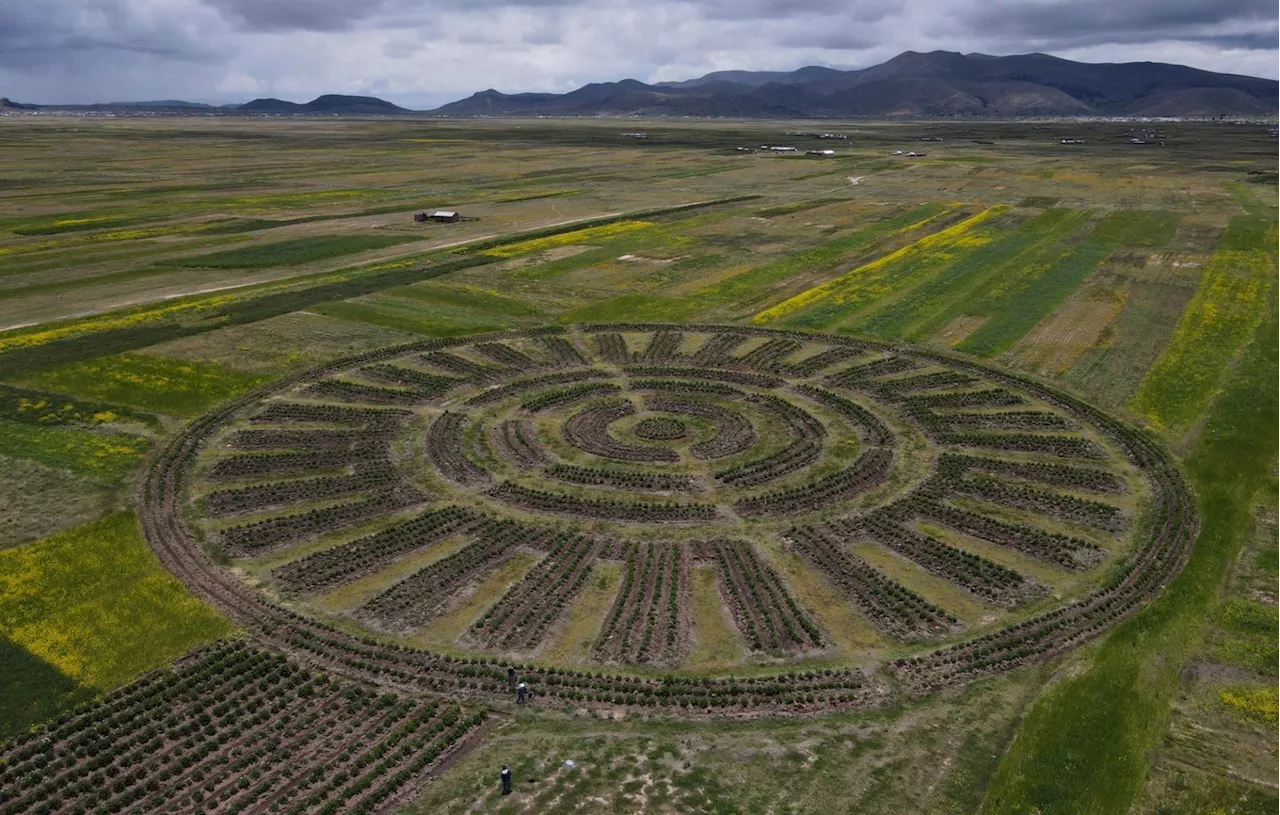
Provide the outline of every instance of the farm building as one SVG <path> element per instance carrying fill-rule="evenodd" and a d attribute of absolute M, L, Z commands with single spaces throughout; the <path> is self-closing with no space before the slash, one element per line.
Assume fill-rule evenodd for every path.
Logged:
<path fill-rule="evenodd" d="M 439 210 L 429 213 L 425 212 L 415 213 L 414 217 L 414 221 L 419 223 L 426 222 L 433 222 L 452 223 L 461 221 L 461 216 L 455 211 L 443 210 Z"/>

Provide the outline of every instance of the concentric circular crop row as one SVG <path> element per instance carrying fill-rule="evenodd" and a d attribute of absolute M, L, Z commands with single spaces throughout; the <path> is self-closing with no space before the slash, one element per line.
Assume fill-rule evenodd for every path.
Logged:
<path fill-rule="evenodd" d="M 706 709 L 806 709 L 878 703 L 888 691 L 829 632 L 828 610 L 806 606 L 793 581 L 821 582 L 890 643 L 916 652 L 889 665 L 912 689 L 929 690 L 1057 653 L 1127 616 L 1180 568 L 1197 526 L 1194 505 L 1178 471 L 1158 444 L 1086 404 L 1027 379 L 942 355 L 826 336 L 733 327 L 608 325 L 427 342 L 368 354 L 284 380 L 202 416 L 158 455 L 142 488 L 145 530 L 172 571 L 270 645 L 303 654 L 345 675 L 405 690 L 505 695 L 505 665 L 534 660 L 564 633 L 588 585 L 608 587 L 588 658 L 598 667 L 522 667 L 534 694 L 568 701 Z M 689 677 L 694 593 L 714 585 L 746 661 L 777 666 L 752 681 Z M 450 644 L 476 656 L 461 660 L 371 638 L 420 634 L 482 586 L 495 586 Z M 305 614 L 310 598 L 360 580 L 359 601 L 344 612 L 372 634 L 354 637 Z M 210 559 L 203 542 L 234 557 L 272 555 L 257 576 L 293 600 L 299 612 L 286 611 Z M 616 665 L 684 666 L 683 678 L 626 675 Z M 1030 604 L 1048 608 L 1005 629 L 985 621 Z M 845 667 L 815 672 L 786 667 L 814 655 Z M 1089 591 L 1092 574 L 1106 574 L 1104 589 Z M 939 585 L 970 599 L 957 607 Z M 1057 609 L 1045 601 L 1051 591 L 1066 597 Z M 188 527 L 186 501 L 198 520 Z"/>

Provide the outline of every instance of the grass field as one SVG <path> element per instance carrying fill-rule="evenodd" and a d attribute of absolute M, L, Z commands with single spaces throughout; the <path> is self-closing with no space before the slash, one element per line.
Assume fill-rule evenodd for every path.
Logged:
<path fill-rule="evenodd" d="M 63 426 L 40 426 L 4 420 L 0 420 L 0 447 L 8 456 L 35 462 L 104 483 L 116 483 L 137 468 L 150 443 L 147 438 L 134 435 Z"/>
<path fill-rule="evenodd" d="M 215 404 L 265 382 L 267 378 L 225 369 L 206 363 L 196 363 L 140 354 L 125 354 L 100 358 L 51 369 L 21 383 L 45 391 L 74 394 L 110 404 L 123 405 L 149 412 L 182 416 L 196 416 Z"/>
<path fill-rule="evenodd" d="M 1063 149 L 1056 122 L 823 122 L 850 137 L 831 159 L 736 153 L 815 123 L 652 120 L 643 141 L 622 136 L 635 123 L 603 120 L 111 119 L 5 116 L 0 121 L 0 650 L 0 742 L 234 630 L 165 572 L 142 538 L 132 497 L 143 462 L 185 423 L 244 391 L 353 354 L 437 337 L 588 322 L 714 322 L 823 331 L 928 347 L 1036 377 L 1149 431 L 1177 455 L 1198 497 L 1203 525 L 1187 566 L 1158 601 L 1090 645 L 1042 665 L 866 713 L 728 720 L 578 706 L 498 707 L 492 728 L 409 812 L 977 813 L 1258 813 L 1276 811 L 1276 184 L 1275 140 L 1263 126 L 1169 121 L 1164 146 L 1128 144 L 1128 123 L 1075 122 L 1069 130 L 1087 144 Z M 805 559 L 772 540 L 763 551 L 839 651 L 805 658 L 817 669 L 864 660 L 883 681 L 875 629 Z M 689 574 L 686 674 L 768 673 L 774 657 L 754 658 L 728 610 L 714 566 L 700 565 Z M 513 658 L 585 666 L 623 578 L 620 564 L 596 569 L 540 652 Z M 452 653 L 477 618 L 541 558 L 525 551 L 464 591 L 461 600 L 410 639 Z M 849 548 L 976 629 L 1004 611 L 884 550 L 858 543 Z M 430 560 L 409 558 L 325 595 L 315 604 L 342 627 L 351 608 Z M 1092 576 L 1062 575 L 1028 557 L 925 525 L 923 530 L 1073 592 Z M 455 208 L 466 218 L 457 224 L 414 223 L 414 211 Z M 496 795 L 496 767 L 516 769 L 517 795 Z M 247 564 L 260 571 L 310 550 L 302 546 Z M 891 155 L 932 137 L 927 159 Z M 582 457 L 549 430 L 548 447 Z M 1117 501 L 1140 511 L 1147 497 L 1128 494 Z M 905 456 L 925 444 L 903 433 Z M 454 538 L 431 559 L 461 547 Z"/>
<path fill-rule="evenodd" d="M 414 236 L 396 235 L 332 235 L 297 239 L 290 241 L 266 244 L 218 253 L 198 255 L 176 262 L 175 265 L 203 268 L 228 269 L 247 269 L 294 265 L 396 245 L 414 240 Z"/>
<path fill-rule="evenodd" d="M 942 705 L 928 703 L 910 714 L 868 719 L 833 716 L 803 726 L 783 719 L 764 723 L 736 722 L 616 721 L 558 711 L 538 717 L 519 716 L 509 722 L 408 811 L 414 813 L 557 813 L 672 812 L 724 815 L 731 813 L 821 813 L 970 812 L 993 764 L 993 752 L 1007 737 L 1028 692 L 1025 684 L 1000 682 Z M 505 764 L 512 766 L 516 796 L 501 798 L 493 770 Z M 951 771 L 944 780 L 934 771 L 941 766 Z"/>
<path fill-rule="evenodd" d="M 1149 752 L 1161 736 L 1182 668 L 1201 646 L 1205 623 L 1252 522 L 1254 503 L 1273 491 L 1277 444 L 1276 395 L 1270 379 L 1277 366 L 1277 313 L 1273 307 L 1265 314 L 1238 370 L 1209 413 L 1208 422 L 1186 461 L 1202 505 L 1203 527 L 1188 565 L 1164 597 L 1108 638 L 1092 657 L 1092 664 L 1083 674 L 1063 681 L 1036 704 L 1022 726 L 1019 738 L 1002 762 L 986 801 L 985 812 L 1012 813 L 1028 811 L 1126 813 L 1143 785 Z"/>
<path fill-rule="evenodd" d="M 88 478 L 73 473 L 64 468 L 47 466 L 30 460 L 0 456 L 0 482 L 7 498 L 0 510 L 0 548 L 37 539 L 67 527 L 90 521 L 108 512 L 116 503 L 114 491 Z"/>

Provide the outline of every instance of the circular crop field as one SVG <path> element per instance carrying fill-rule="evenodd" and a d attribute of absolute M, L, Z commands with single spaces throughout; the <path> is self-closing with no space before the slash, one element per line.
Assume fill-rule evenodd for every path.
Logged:
<path fill-rule="evenodd" d="M 683 423 L 676 419 L 667 417 L 646 417 L 637 422 L 633 430 L 636 436 L 644 440 L 659 441 L 673 441 L 685 438 L 688 434 L 688 429 Z"/>
<path fill-rule="evenodd" d="M 1167 454 L 1144 434 L 1044 384 L 950 356 L 840 337 L 727 326 L 594 325 L 434 341 L 371 353 L 285 380 L 200 418 L 157 457 L 141 490 L 148 537 L 169 568 L 263 641 L 353 677 L 408 690 L 506 696 L 508 667 L 516 666 L 536 697 L 574 704 L 796 711 L 883 703 L 897 686 L 911 693 L 946 687 L 1062 652 L 1109 628 L 1163 588 L 1183 563 L 1198 523 L 1191 495 Z"/>

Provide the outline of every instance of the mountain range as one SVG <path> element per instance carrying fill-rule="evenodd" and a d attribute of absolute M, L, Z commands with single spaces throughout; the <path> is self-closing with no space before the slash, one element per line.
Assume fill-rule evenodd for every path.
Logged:
<path fill-rule="evenodd" d="M 853 71 L 811 65 L 794 71 L 719 71 L 685 81 L 648 84 L 633 79 L 589 84 L 568 93 L 504 93 L 489 89 L 430 111 L 414 112 L 375 97 L 329 94 L 303 104 L 263 97 L 241 105 L 216 106 L 172 100 L 68 106 L 22 105 L 3 99 L 0 105 L 21 109 L 127 110 L 169 114 L 344 115 L 403 115 L 417 113 L 455 117 L 496 116 L 676 116 L 766 118 L 824 118 L 861 117 L 894 118 L 1058 116 L 1138 116 L 1165 117 L 1276 116 L 1278 81 L 1149 62 L 1096 64 L 1076 62 L 1042 54 L 996 56 L 938 51 L 923 53 L 907 51 L 879 65 Z"/>
<path fill-rule="evenodd" d="M 908 51 L 879 65 L 848 72 L 814 65 L 789 72 L 719 71 L 688 81 L 647 84 L 634 80 L 589 84 L 566 94 L 506 94 L 490 89 L 438 108 L 431 113 L 458 116 L 597 115 L 601 114 L 805 118 L 830 117 L 1082 116 L 1097 115 L 1210 117 L 1225 115 L 1276 115 L 1277 81 L 1210 72 L 1179 65 L 1146 62 L 1115 64 L 1080 63 L 1043 54 L 996 56 L 939 51 L 924 53 Z"/>

